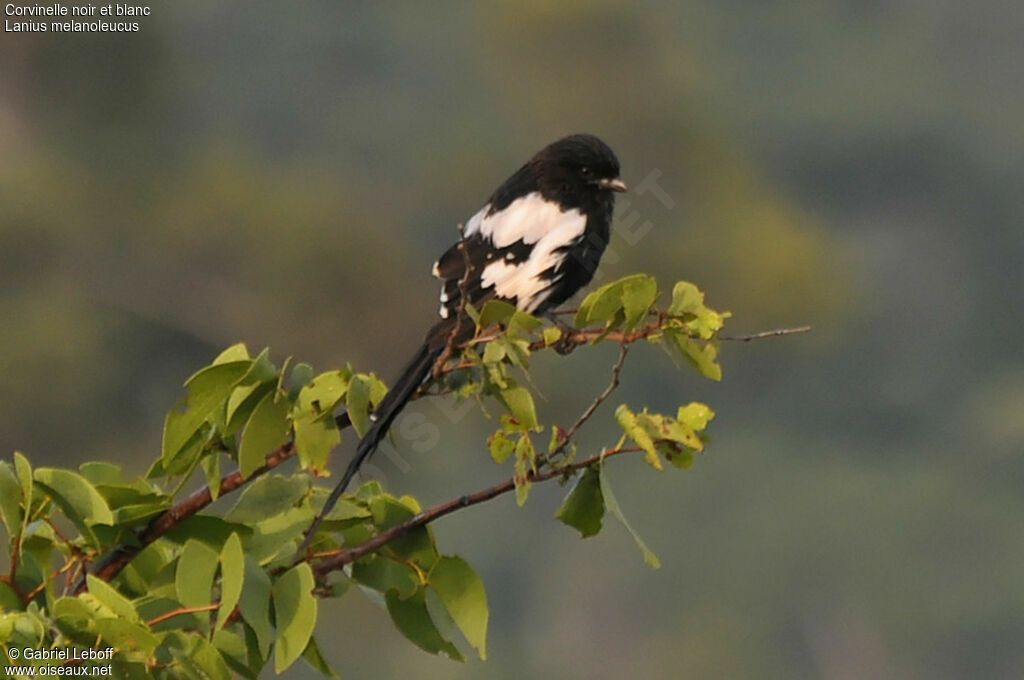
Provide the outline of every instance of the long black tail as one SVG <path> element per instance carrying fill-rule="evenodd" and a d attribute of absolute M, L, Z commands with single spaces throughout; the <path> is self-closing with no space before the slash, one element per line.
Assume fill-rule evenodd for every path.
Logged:
<path fill-rule="evenodd" d="M 303 556 L 323 518 L 331 511 L 362 465 L 374 452 L 387 433 L 396 418 L 430 374 L 435 363 L 446 348 L 454 324 L 444 319 L 430 330 L 418 352 L 408 364 L 374 412 L 374 422 L 358 444 L 356 452 L 339 482 L 335 487 L 308 531 L 298 553 L 299 559 Z"/>

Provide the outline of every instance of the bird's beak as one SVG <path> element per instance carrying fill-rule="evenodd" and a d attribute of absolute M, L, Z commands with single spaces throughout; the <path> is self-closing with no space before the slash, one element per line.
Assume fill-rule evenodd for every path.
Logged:
<path fill-rule="evenodd" d="M 603 188 L 618 192 L 626 192 L 628 188 L 624 181 L 620 178 L 605 178 L 598 180 L 597 184 Z"/>

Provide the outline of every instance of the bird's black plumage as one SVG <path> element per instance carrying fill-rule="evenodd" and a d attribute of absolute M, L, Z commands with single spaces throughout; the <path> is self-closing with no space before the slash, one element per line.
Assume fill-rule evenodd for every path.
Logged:
<path fill-rule="evenodd" d="M 384 437 L 398 414 L 428 377 L 446 346 L 471 338 L 475 325 L 460 311 L 462 294 L 477 308 L 491 298 L 503 299 L 530 313 L 542 314 L 567 300 L 591 280 L 608 243 L 615 191 L 624 191 L 618 160 L 612 150 L 595 135 L 577 134 L 560 139 L 541 150 L 508 179 L 491 196 L 483 207 L 466 222 L 462 239 L 447 250 L 434 265 L 433 274 L 442 280 L 440 320 L 427 334 L 422 345 L 375 411 L 375 420 L 358 445 L 356 454 L 310 529 L 299 554 L 303 553 L 323 516 L 329 512 L 361 466 Z"/>

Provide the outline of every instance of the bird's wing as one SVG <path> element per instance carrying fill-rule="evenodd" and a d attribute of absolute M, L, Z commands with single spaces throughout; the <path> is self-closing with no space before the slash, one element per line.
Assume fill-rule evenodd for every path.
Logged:
<path fill-rule="evenodd" d="M 471 302 L 477 303 L 482 295 L 491 294 L 509 300 L 524 310 L 532 311 L 544 300 L 569 247 L 584 235 L 587 219 L 578 209 L 562 210 L 558 204 L 544 199 L 536 191 L 511 202 L 505 209 L 492 212 L 487 205 L 469 220 L 464 231 L 465 250 L 455 244 L 435 263 L 433 273 L 445 282 L 441 295 L 441 315 L 446 318 L 457 305 L 460 284 L 464 285 Z M 470 274 L 466 278 L 467 263 Z"/>

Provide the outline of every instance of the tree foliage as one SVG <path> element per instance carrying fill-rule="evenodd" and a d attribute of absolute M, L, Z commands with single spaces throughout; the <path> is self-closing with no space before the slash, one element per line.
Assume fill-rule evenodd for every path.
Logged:
<path fill-rule="evenodd" d="M 116 677 L 205 678 L 256 677 L 267 664 L 279 674 L 301 659 L 333 678 L 313 636 L 321 600 L 341 597 L 354 587 L 377 592 L 398 631 L 423 650 L 461 660 L 464 652 L 450 637 L 457 630 L 478 657 L 486 658 L 489 611 L 484 584 L 465 558 L 445 553 L 437 544 L 430 523 L 447 514 L 511 491 L 523 505 L 533 484 L 555 479 L 572 486 L 556 517 L 586 538 L 599 533 L 608 512 L 629 528 L 647 563 L 658 568 L 659 560 L 630 526 L 613 494 L 603 461 L 629 453 L 660 472 L 665 464 L 686 469 L 705 446 L 705 430 L 715 413 L 703 403 L 688 403 L 669 415 L 622 403 L 613 413 L 622 436 L 601 450 L 582 455 L 573 438 L 615 390 L 629 349 L 636 343 L 656 344 L 713 380 L 721 379 L 717 335 L 728 315 L 705 306 L 703 293 L 691 283 L 678 282 L 661 308 L 657 283 L 648 275 L 632 275 L 589 293 L 575 314 L 574 327 L 549 324 L 499 301 L 468 311 L 478 323 L 478 337 L 450 354 L 418 397 L 443 392 L 478 401 L 499 425 L 485 444 L 495 463 L 508 469 L 508 480 L 425 510 L 412 495 L 396 495 L 371 480 L 344 496 L 325 518 L 304 555 L 295 552 L 329 492 L 317 479 L 330 469 L 330 457 L 348 425 L 361 435 L 387 388 L 374 374 L 357 372 L 350 366 L 317 374 L 309 365 L 287 360 L 276 366 L 266 349 L 253 357 L 244 345 L 231 346 L 185 381 L 186 396 L 166 416 L 160 453 L 143 478 L 127 480 L 118 466 L 102 461 L 82 464 L 78 469 L 34 468 L 22 453 L 0 463 L 0 515 L 9 540 L 10 570 L 0 577 L 0 642 L 8 648 L 113 650 L 113 660 L 72 659 L 74 665 L 111 665 Z M 621 348 L 608 386 L 571 425 L 546 424 L 538 413 L 529 377 L 531 355 L 554 348 L 565 354 L 578 346 L 614 342 Z M 213 499 L 240 490 L 225 513 L 207 511 Z M 199 475 L 206 480 L 202 489 L 186 495 L 185 486 Z M 297 468 L 288 474 L 275 469 L 293 457 Z M 24 660 L 24 664 L 53 664 L 53 660 Z"/>

